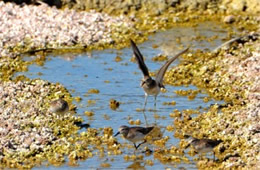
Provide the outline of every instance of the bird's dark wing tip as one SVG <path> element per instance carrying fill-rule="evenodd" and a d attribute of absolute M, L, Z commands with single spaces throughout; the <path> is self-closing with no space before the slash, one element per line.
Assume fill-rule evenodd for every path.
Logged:
<path fill-rule="evenodd" d="M 151 127 L 147 127 L 147 133 L 148 133 L 154 129 L 154 127 L 152 125 Z"/>

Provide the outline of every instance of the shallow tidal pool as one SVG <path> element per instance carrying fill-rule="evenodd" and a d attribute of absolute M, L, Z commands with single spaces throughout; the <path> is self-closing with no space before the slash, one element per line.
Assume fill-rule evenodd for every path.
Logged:
<path fill-rule="evenodd" d="M 157 106 L 155 111 L 153 106 L 154 100 L 153 96 L 148 97 L 148 101 L 145 113 L 139 110 L 143 108 L 144 100 L 144 91 L 140 86 L 140 82 L 142 75 L 136 63 L 131 61 L 132 55 L 132 50 L 130 47 L 120 50 L 109 49 L 101 51 L 95 51 L 79 54 L 70 53 L 59 56 L 49 55 L 43 66 L 31 65 L 28 72 L 16 74 L 18 75 L 24 75 L 32 79 L 37 78 L 47 80 L 54 83 L 58 82 L 62 84 L 69 90 L 73 97 L 79 96 L 83 99 L 79 102 L 73 102 L 77 107 L 77 116 L 81 116 L 92 128 L 97 128 L 112 127 L 115 134 L 121 125 L 129 125 L 130 120 L 135 121 L 139 119 L 141 122 L 140 126 L 153 125 L 155 124 L 163 129 L 164 135 L 170 137 L 165 147 L 178 146 L 179 140 L 173 136 L 175 131 L 171 132 L 164 129 L 167 125 L 173 125 L 173 118 L 168 115 L 176 109 L 180 111 L 187 109 L 191 109 L 206 108 L 213 104 L 222 102 L 212 100 L 206 103 L 202 99 L 208 95 L 202 92 L 198 94 L 194 100 L 190 100 L 185 96 L 179 96 L 174 91 L 179 90 L 198 89 L 194 86 L 184 87 L 175 87 L 165 84 L 167 91 L 164 93 L 160 93 L 157 99 Z M 177 53 L 187 46 L 191 45 L 190 49 L 212 50 L 221 44 L 229 32 L 216 23 L 209 22 L 200 24 L 195 27 L 179 27 L 157 33 L 149 37 L 148 41 L 137 45 L 145 57 L 145 62 L 151 72 L 156 72 L 165 61 L 159 62 L 152 61 L 152 58 L 160 53 L 168 55 L 170 57 Z M 142 151 L 145 145 L 152 149 L 156 149 L 156 147 L 149 144 L 143 144 L 135 154 L 138 155 L 143 155 L 143 160 L 129 161 L 124 161 L 124 156 L 134 154 L 134 148 L 125 148 L 122 155 L 116 155 L 100 157 L 98 154 L 83 161 L 79 161 L 79 167 L 70 167 L 65 164 L 59 167 L 48 166 L 49 169 L 75 169 L 73 168 L 95 169 L 102 168 L 101 163 L 108 163 L 111 169 L 123 169 L 127 168 L 150 169 L 154 168 L 158 169 L 173 168 L 177 168 L 196 169 L 196 165 L 193 161 L 189 164 L 183 163 L 163 164 L 153 157 L 153 154 L 146 156 Z M 120 102 L 119 108 L 115 110 L 111 109 L 109 103 L 112 98 Z M 118 136 L 118 142 L 131 145 L 133 144 Z M 145 160 L 153 160 L 153 166 L 145 164 Z M 83 112 L 91 111 L 95 114 L 89 117 Z M 100 93 L 87 93 L 92 89 L 97 89 Z M 176 101 L 176 105 L 166 105 L 163 103 Z M 26 56 L 24 60 L 31 60 L 33 56 Z M 115 61 L 117 56 L 121 57 L 122 61 Z M 178 59 L 169 68 L 178 64 Z M 47 167 L 38 167 L 34 169 L 44 169 Z M 185 155 L 191 160 L 194 158 Z"/>

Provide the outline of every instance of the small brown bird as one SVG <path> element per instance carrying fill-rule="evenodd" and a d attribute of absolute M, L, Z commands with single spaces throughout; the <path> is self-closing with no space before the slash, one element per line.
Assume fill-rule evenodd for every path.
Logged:
<path fill-rule="evenodd" d="M 69 106 L 67 102 L 68 101 L 66 101 L 62 99 L 56 99 L 58 100 L 53 100 L 50 104 L 49 111 L 55 113 L 59 115 L 62 115 L 68 112 L 69 110 Z"/>
<path fill-rule="evenodd" d="M 120 126 L 119 131 L 113 136 L 116 136 L 120 134 L 122 134 L 124 138 L 128 140 L 129 141 L 133 142 L 134 145 L 137 150 L 138 148 L 138 147 L 146 142 L 144 139 L 144 137 L 152 131 L 154 127 L 136 127 L 138 126 L 132 127 L 124 126 Z M 136 142 L 144 140 L 143 142 L 137 145 L 136 146 Z"/>
<path fill-rule="evenodd" d="M 215 154 L 213 149 L 222 142 L 223 142 L 222 140 L 218 140 L 206 139 L 199 139 L 191 137 L 190 141 L 189 139 L 189 144 L 184 148 L 186 149 L 192 145 L 194 148 L 196 152 L 201 153 L 213 152 L 214 159 L 215 161 Z"/>
<path fill-rule="evenodd" d="M 163 84 L 163 80 L 165 73 L 167 69 L 173 61 L 174 61 L 181 55 L 188 51 L 189 48 L 187 48 L 168 60 L 165 64 L 161 67 L 156 75 L 156 79 L 155 80 L 149 75 L 149 71 L 145 63 L 142 55 L 138 48 L 134 42 L 135 41 L 130 40 L 134 55 L 136 59 L 140 69 L 142 72 L 144 77 L 143 78 L 140 85 L 144 90 L 145 92 L 145 96 L 144 109 L 144 111 L 147 103 L 147 99 L 148 95 L 150 95 L 154 96 L 154 105 L 156 108 L 156 100 L 157 96 L 160 92 L 160 88 L 165 88 Z"/>

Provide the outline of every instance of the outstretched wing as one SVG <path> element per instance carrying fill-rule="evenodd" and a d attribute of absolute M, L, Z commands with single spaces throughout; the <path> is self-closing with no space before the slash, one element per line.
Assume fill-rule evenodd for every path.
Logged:
<path fill-rule="evenodd" d="M 145 77 L 149 77 L 149 71 L 146 65 L 145 65 L 143 57 L 138 48 L 134 42 L 134 41 L 130 39 L 131 44 L 133 51 L 135 57 L 139 66 L 139 67 L 141 70 L 144 76 Z"/>
<path fill-rule="evenodd" d="M 188 51 L 189 47 L 184 50 L 178 53 L 178 54 L 171 58 L 161 67 L 156 76 L 156 80 L 159 84 L 159 85 L 163 86 L 163 78 L 166 71 L 170 64 L 175 60 L 181 55 Z"/>

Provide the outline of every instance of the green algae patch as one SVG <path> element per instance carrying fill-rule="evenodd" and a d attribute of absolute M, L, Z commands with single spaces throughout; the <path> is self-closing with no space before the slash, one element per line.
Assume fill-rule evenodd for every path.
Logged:
<path fill-rule="evenodd" d="M 24 61 L 19 57 L 0 57 L 0 80 L 11 80 L 13 75 L 17 72 L 23 72 L 28 70 L 28 65 L 32 63 Z"/>
<path fill-rule="evenodd" d="M 184 55 L 183 59 L 179 65 L 179 66 L 174 68 L 167 73 L 165 77 L 166 82 L 173 85 L 194 85 L 202 89 L 205 89 L 209 95 L 211 97 L 217 100 L 223 100 L 227 102 L 238 103 L 242 104 L 244 93 L 241 88 L 235 90 L 234 87 L 231 87 L 230 82 L 225 81 L 230 75 L 221 72 L 225 69 L 223 64 L 224 56 L 213 53 L 206 53 L 198 50 L 194 54 Z M 195 91 L 193 92 L 185 91 L 176 91 L 177 94 L 182 95 L 195 95 L 199 92 Z M 239 82 L 239 80 L 235 80 L 231 82 L 234 86 L 241 87 L 250 82 Z"/>

